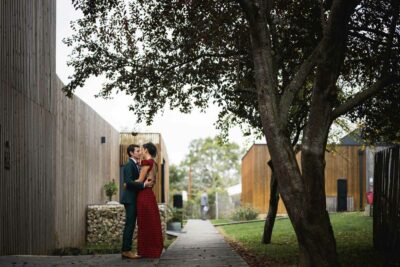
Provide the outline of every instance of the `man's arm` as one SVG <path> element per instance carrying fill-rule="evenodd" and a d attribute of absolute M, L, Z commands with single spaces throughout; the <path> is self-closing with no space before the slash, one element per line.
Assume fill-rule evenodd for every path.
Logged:
<path fill-rule="evenodd" d="M 127 189 L 132 190 L 136 188 L 137 189 L 141 189 L 145 188 L 144 183 L 136 181 L 135 180 L 133 174 L 133 166 L 132 164 L 128 164 L 125 166 L 124 173 L 124 181 L 126 185 Z"/>
<path fill-rule="evenodd" d="M 124 167 L 127 169 L 124 169 L 124 181 L 126 185 L 127 189 L 132 190 L 136 188 L 137 189 L 143 189 L 147 187 L 151 187 L 153 186 L 153 182 L 144 181 L 146 182 L 142 183 L 144 182 L 138 182 L 138 181 L 134 179 L 133 173 L 133 169 L 131 168 L 134 168 L 132 164 L 128 164 L 128 165 Z"/>

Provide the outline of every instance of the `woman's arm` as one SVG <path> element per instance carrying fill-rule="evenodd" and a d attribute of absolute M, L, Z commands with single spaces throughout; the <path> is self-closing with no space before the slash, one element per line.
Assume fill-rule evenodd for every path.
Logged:
<path fill-rule="evenodd" d="M 151 166 L 145 165 L 141 167 L 139 179 L 135 180 L 138 182 L 144 183 L 142 182 L 144 182 L 148 171 L 150 167 Z"/>

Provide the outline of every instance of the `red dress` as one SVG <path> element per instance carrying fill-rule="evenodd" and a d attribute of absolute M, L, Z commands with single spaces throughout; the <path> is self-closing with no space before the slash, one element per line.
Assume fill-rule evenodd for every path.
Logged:
<path fill-rule="evenodd" d="M 163 240 L 161 227 L 161 223 L 159 211 L 156 199 L 154 194 L 151 188 L 146 188 L 139 191 L 137 198 L 137 215 L 138 233 L 137 242 L 138 246 L 137 250 L 137 254 L 143 257 L 155 258 L 159 258 L 163 249 Z M 148 173 L 153 168 L 154 160 L 150 159 L 150 160 L 141 160 L 141 167 L 146 165 L 150 166 Z"/>

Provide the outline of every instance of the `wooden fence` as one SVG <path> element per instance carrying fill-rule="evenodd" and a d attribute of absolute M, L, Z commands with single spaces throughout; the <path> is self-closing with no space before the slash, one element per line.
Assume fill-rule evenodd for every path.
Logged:
<path fill-rule="evenodd" d="M 347 207 L 349 211 L 358 210 L 365 202 L 365 171 L 359 166 L 365 166 L 365 153 L 361 150 L 359 146 L 336 146 L 335 151 L 325 154 L 326 165 L 325 170 L 325 188 L 327 199 L 327 210 L 336 210 L 337 196 L 337 180 L 344 177 L 347 181 Z M 242 159 L 242 192 L 241 199 L 242 203 L 256 208 L 262 213 L 268 212 L 269 205 L 270 183 L 271 171 L 267 164 L 270 159 L 270 157 L 267 145 L 261 144 L 254 144 L 248 151 Z M 286 210 L 281 198 L 278 205 L 278 214 L 285 214 Z M 301 154 L 296 156 L 298 162 L 300 162 Z"/>
<path fill-rule="evenodd" d="M 70 99 L 66 98 L 61 92 L 63 85 L 58 79 L 56 93 L 57 97 L 56 106 L 56 148 L 54 157 L 56 173 L 54 197 L 55 201 L 55 234 L 56 242 L 55 247 L 80 247 L 85 244 L 86 226 L 86 206 L 92 204 L 101 204 L 105 202 L 106 198 L 103 188 L 104 184 L 113 179 L 118 185 L 119 175 L 119 132 L 103 119 L 91 108 L 77 97 Z M 118 194 L 113 200 L 119 200 Z"/>
<path fill-rule="evenodd" d="M 400 252 L 400 146 L 396 146 L 379 152 L 375 155 L 374 186 L 373 220 L 373 237 L 374 247 L 382 251 L 396 253 Z"/>
<path fill-rule="evenodd" d="M 0 129 L 0 254 L 27 253 L 37 253 L 44 252 L 55 245 L 54 235 L 55 221 L 54 213 L 55 209 L 55 165 L 54 161 L 56 141 L 55 134 L 55 95 L 53 95 L 55 71 L 55 34 L 49 34 L 55 31 L 55 1 L 49 0 L 26 1 L 22 0 L 1 0 L 0 6 Z"/>
<path fill-rule="evenodd" d="M 102 188 L 103 184 L 113 178 L 117 180 L 119 176 L 119 133 L 83 102 L 76 97 L 67 100 L 60 91 L 62 85 L 55 74 L 55 46 L 56 0 L 1 0 L 0 5 L 0 215 L 0 255 L 9 254 L 45 254 L 56 248 L 69 246 L 78 247 L 85 243 L 85 209 L 88 204 L 101 203 L 106 200 Z M 106 143 L 101 143 L 101 137 L 106 137 Z"/>

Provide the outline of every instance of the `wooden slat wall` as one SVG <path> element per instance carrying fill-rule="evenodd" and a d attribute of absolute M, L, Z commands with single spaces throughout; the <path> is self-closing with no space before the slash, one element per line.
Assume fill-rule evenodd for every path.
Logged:
<path fill-rule="evenodd" d="M 130 144 L 134 144 L 143 145 L 144 143 L 151 142 L 155 144 L 157 148 L 158 152 L 157 158 L 156 160 L 159 167 L 157 178 L 159 182 L 153 189 L 157 200 L 160 204 L 161 200 L 162 191 L 161 184 L 161 165 L 164 159 L 165 163 L 165 185 L 164 194 L 166 203 L 168 203 L 169 183 L 169 163 L 167 151 L 164 141 L 159 133 L 138 133 L 133 135 L 132 133 L 121 133 L 120 138 L 120 162 L 121 166 L 127 162 L 128 158 L 127 152 L 127 148 Z"/>
<path fill-rule="evenodd" d="M 271 172 L 267 164 L 270 157 L 265 145 L 254 144 L 242 159 L 242 187 L 241 200 L 243 204 L 252 206 L 257 209 L 262 213 L 268 212 L 269 202 L 269 196 Z M 279 200 L 278 209 L 277 213 L 280 214 L 287 213 L 282 200 Z"/>
<path fill-rule="evenodd" d="M 106 198 L 103 188 L 104 184 L 113 178 L 118 184 L 119 178 L 119 133 L 86 104 L 78 98 L 68 99 L 61 92 L 62 82 L 58 79 L 57 88 L 57 93 L 56 148 L 56 189 L 55 224 L 56 247 L 78 247 L 85 244 L 86 222 L 86 205 L 104 203 Z M 106 143 L 101 144 L 101 136 L 106 137 Z M 113 199 L 119 199 L 118 195 Z"/>
<path fill-rule="evenodd" d="M 271 174 L 267 163 L 270 158 L 267 145 L 256 144 L 251 147 L 242 160 L 242 203 L 250 205 L 260 210 L 261 214 L 268 212 L 269 202 L 270 178 Z M 336 146 L 335 152 L 325 154 L 326 163 L 325 174 L 325 186 L 326 194 L 329 198 L 337 195 L 337 179 L 342 178 L 346 178 L 348 182 L 348 196 L 353 198 L 352 202 L 354 206 L 352 209 L 359 210 L 360 204 L 360 190 L 359 167 L 359 159 L 358 152 L 361 147 L 355 146 Z M 363 187 L 362 192 L 365 192 L 365 155 L 363 158 Z M 287 212 L 281 199 L 278 208 L 278 214 Z M 301 159 L 301 154 L 297 154 L 297 159 L 299 163 Z M 363 203 L 365 203 L 365 194 L 363 193 Z"/>
<path fill-rule="evenodd" d="M 125 164 L 127 162 L 128 158 L 127 152 L 127 147 L 131 144 L 143 145 L 144 143 L 151 142 L 155 144 L 155 145 L 159 145 L 160 143 L 160 139 L 161 137 L 159 133 L 133 133 L 135 134 L 129 133 L 121 133 L 120 136 L 120 162 L 121 166 Z"/>
<path fill-rule="evenodd" d="M 55 248 L 70 246 L 77 247 L 84 244 L 85 236 L 85 209 L 87 204 L 100 203 L 106 200 L 102 187 L 105 182 L 113 178 L 118 182 L 119 172 L 119 133 L 90 108 L 76 97 L 72 100 L 66 99 L 60 92 L 62 85 L 55 72 L 56 0 L 1 0 L 0 5 L 0 178 L 0 255 L 11 254 L 44 254 L 50 252 Z M 10 142 L 10 170 L 6 169 L 5 157 L 8 153 L 5 145 Z M 106 144 L 100 144 L 100 136 L 106 136 Z"/>
<path fill-rule="evenodd" d="M 340 178 L 347 178 L 347 186 L 348 196 L 353 198 L 354 210 L 360 210 L 360 184 L 359 159 L 358 152 L 361 148 L 358 146 L 336 146 L 334 151 L 330 153 L 325 153 L 326 166 L 325 169 L 325 188 L 327 196 L 337 196 L 337 180 Z M 366 176 L 366 169 L 365 152 L 364 150 L 362 159 L 363 173 L 363 187 L 362 191 L 363 199 L 364 206 L 366 202 L 366 190 L 365 186 Z"/>
<path fill-rule="evenodd" d="M 55 171 L 53 162 L 55 143 L 55 119 L 53 103 L 54 97 L 51 90 L 52 78 L 55 74 L 55 33 L 55 0 L 37 0 L 33 1 L 17 0 L 1 0 L 0 6 L 0 129 L 0 242 L 0 254 L 27 253 L 43 253 L 54 246 L 53 234 L 55 225 L 54 204 Z M 10 169 L 6 170 L 4 157 L 8 154 L 5 143 L 9 141 Z"/>

